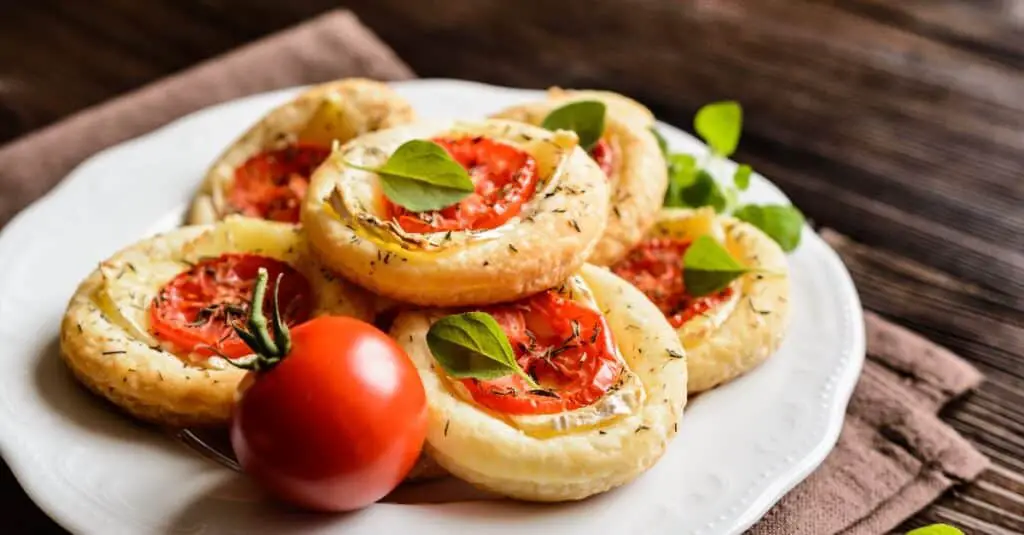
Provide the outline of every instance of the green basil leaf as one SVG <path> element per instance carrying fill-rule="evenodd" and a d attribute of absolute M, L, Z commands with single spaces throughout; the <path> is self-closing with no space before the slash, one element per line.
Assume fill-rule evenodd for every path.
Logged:
<path fill-rule="evenodd" d="M 666 161 L 668 174 L 668 186 L 663 203 L 664 206 L 671 207 L 683 207 L 687 206 L 682 199 L 682 191 L 686 188 L 693 184 L 696 179 L 697 165 L 695 158 L 688 154 L 678 153 L 668 154 Z"/>
<path fill-rule="evenodd" d="M 749 187 L 753 169 L 748 165 L 744 164 L 740 164 L 737 168 L 733 176 L 734 185 L 741 191 L 746 191 Z"/>
<path fill-rule="evenodd" d="M 597 101 L 576 101 L 565 105 L 550 112 L 543 121 L 541 127 L 550 130 L 570 130 L 575 131 L 579 139 L 580 146 L 585 150 L 589 151 L 600 139 L 604 131 L 606 107 L 604 103 Z"/>
<path fill-rule="evenodd" d="M 383 194 L 391 201 L 409 210 L 416 212 L 439 210 L 455 204 L 469 195 L 474 191 L 474 185 L 466 169 L 452 158 L 445 149 L 436 143 L 426 140 L 410 140 L 400 146 L 381 167 L 375 169 L 349 165 L 356 168 L 377 173 L 380 178 Z"/>
<path fill-rule="evenodd" d="M 667 163 L 670 180 L 674 182 L 681 187 L 687 187 L 693 184 L 696 179 L 698 169 L 696 159 L 691 155 L 683 153 L 675 153 L 668 156 Z"/>
<path fill-rule="evenodd" d="M 688 295 L 696 297 L 712 294 L 724 289 L 729 283 L 752 270 L 738 261 L 720 244 L 712 237 L 705 235 L 697 238 L 687 249 L 683 259 L 683 272 L 685 289 Z"/>
<path fill-rule="evenodd" d="M 456 204 L 471 193 L 463 190 L 434 185 L 426 182 L 395 175 L 381 174 L 381 185 L 384 195 L 393 202 L 413 212 L 422 212 L 440 210 Z"/>
<path fill-rule="evenodd" d="M 736 218 L 747 222 L 761 230 L 779 244 L 784 251 L 789 252 L 797 248 L 800 242 L 805 221 L 803 214 L 796 207 L 789 205 L 743 205 L 732 214 Z"/>
<path fill-rule="evenodd" d="M 907 533 L 906 535 L 964 535 L 964 532 L 953 526 L 946 524 L 934 524 L 915 529 Z"/>
<path fill-rule="evenodd" d="M 724 157 L 731 156 L 735 151 L 739 141 L 742 128 L 742 109 L 739 103 L 734 101 L 725 101 L 708 104 L 702 107 L 695 116 L 694 125 L 695 130 L 715 154 Z"/>
<path fill-rule="evenodd" d="M 483 312 L 468 312 L 444 317 L 434 323 L 430 328 L 426 336 L 428 347 L 435 358 L 448 375 L 457 378 L 472 378 L 490 380 L 513 374 L 517 374 L 525 378 L 530 386 L 536 388 L 536 384 L 530 376 L 524 372 L 517 362 L 512 348 L 505 333 L 491 315 Z"/>
<path fill-rule="evenodd" d="M 667 161 L 670 155 L 667 141 L 657 128 L 656 126 L 652 126 L 648 128 L 656 140 L 662 155 Z"/>
<path fill-rule="evenodd" d="M 729 198 L 726 193 L 716 181 L 712 178 L 710 174 L 703 170 L 698 170 L 694 182 L 690 185 L 682 189 L 680 197 L 684 206 L 697 208 L 698 207 L 709 206 L 719 213 L 725 212 L 729 205 Z"/>

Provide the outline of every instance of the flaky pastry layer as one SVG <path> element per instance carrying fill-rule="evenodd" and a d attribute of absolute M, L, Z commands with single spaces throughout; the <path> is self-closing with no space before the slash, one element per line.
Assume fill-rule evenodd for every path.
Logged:
<path fill-rule="evenodd" d="M 229 146 L 211 165 L 191 206 L 188 220 L 192 224 L 206 224 L 222 219 L 233 212 L 226 199 L 234 182 L 236 169 L 253 156 L 265 151 L 283 148 L 293 143 L 327 97 L 337 98 L 340 115 L 332 118 L 330 126 L 334 138 L 343 143 L 362 134 L 411 122 L 416 116 L 408 102 L 383 83 L 362 78 L 350 78 L 317 85 L 305 91 L 294 99 L 272 110 Z"/>
<path fill-rule="evenodd" d="M 604 229 L 608 208 L 608 189 L 605 178 L 594 162 L 578 146 L 574 132 L 552 132 L 519 122 L 490 120 L 478 122 L 419 123 L 367 134 L 341 147 L 315 172 L 302 209 L 302 220 L 314 250 L 324 263 L 355 282 L 386 298 L 427 306 L 477 305 L 513 300 L 553 287 L 581 266 Z M 404 141 L 441 137 L 484 136 L 516 147 L 536 158 L 540 178 L 535 195 L 523 205 L 520 213 L 498 228 L 488 230 L 441 232 L 422 234 L 406 233 L 385 216 L 383 196 L 377 174 L 348 166 L 346 162 L 377 169 Z"/>
<path fill-rule="evenodd" d="M 397 318 L 391 332 L 417 366 L 428 397 L 429 418 L 426 451 L 442 468 L 475 485 L 518 499 L 537 501 L 560 501 L 581 499 L 629 482 L 650 467 L 660 458 L 670 440 L 674 437 L 686 403 L 686 360 L 677 336 L 658 309 L 640 291 L 605 269 L 587 264 L 579 272 L 607 320 L 617 346 L 628 368 L 639 377 L 645 394 L 643 403 L 634 411 L 593 427 L 576 429 L 544 436 L 528 433 L 459 396 L 446 385 L 446 378 L 433 359 L 425 340 L 426 332 L 439 315 L 436 311 L 405 312 Z"/>
<path fill-rule="evenodd" d="M 309 254 L 305 239 L 294 225 L 244 218 L 232 217 L 216 225 L 184 227 L 143 240 L 124 249 L 105 261 L 83 281 L 71 299 L 61 326 L 61 346 L 63 358 L 76 377 L 86 386 L 137 418 L 159 424 L 174 426 L 226 425 L 230 417 L 238 385 L 246 373 L 218 358 L 198 359 L 179 354 L 153 335 L 149 327 L 149 306 L 164 285 L 199 259 L 226 253 L 253 253 L 287 262 L 306 277 L 314 294 L 314 314 L 348 315 L 366 320 L 372 320 L 373 304 L 364 291 L 325 270 Z"/>
<path fill-rule="evenodd" d="M 676 332 L 687 351 L 689 374 L 688 390 L 692 394 L 704 391 L 731 380 L 759 365 L 776 351 L 784 338 L 789 322 L 789 273 L 785 254 L 773 240 L 754 226 L 727 216 L 716 216 L 710 208 L 696 210 L 686 209 L 663 209 L 650 236 L 692 239 L 707 232 L 720 240 L 735 258 L 754 271 L 734 281 L 734 298 L 709 311 L 686 322 Z"/>
<path fill-rule="evenodd" d="M 638 102 L 613 92 L 588 90 L 566 90 L 551 88 L 546 100 L 515 106 L 498 113 L 495 117 L 514 120 L 539 125 L 550 112 L 570 102 L 584 100 L 598 100 L 606 104 L 605 130 L 604 138 L 608 141 L 617 157 L 616 165 L 609 179 L 611 186 L 609 220 L 603 235 L 587 261 L 599 265 L 611 265 L 624 257 L 643 237 L 655 222 L 657 213 L 662 204 L 668 182 L 666 164 L 656 139 L 650 129 L 656 124 L 650 111 Z"/>

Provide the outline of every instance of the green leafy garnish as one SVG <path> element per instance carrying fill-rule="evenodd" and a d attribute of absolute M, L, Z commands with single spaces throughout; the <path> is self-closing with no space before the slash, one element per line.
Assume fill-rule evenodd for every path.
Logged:
<path fill-rule="evenodd" d="M 435 359 L 449 376 L 457 378 L 473 378 L 487 380 L 495 379 L 513 374 L 519 375 L 533 388 L 538 388 L 536 382 L 518 365 L 512 348 L 505 333 L 491 315 L 483 312 L 468 312 L 444 317 L 433 324 L 428 331 L 426 339 L 429 348 Z"/>
<path fill-rule="evenodd" d="M 379 174 L 383 193 L 391 201 L 409 210 L 416 212 L 439 210 L 458 203 L 474 191 L 474 185 L 466 169 L 452 158 L 445 149 L 436 143 L 426 140 L 410 140 L 400 146 L 380 168 L 369 168 L 347 163 L 351 167 Z"/>
<path fill-rule="evenodd" d="M 719 213 L 724 213 L 730 204 L 730 198 L 709 173 L 702 169 L 696 172 L 696 177 L 693 183 L 687 187 L 681 190 L 681 198 L 683 206 L 692 207 L 698 207 L 709 206 Z"/>
<path fill-rule="evenodd" d="M 669 171 L 670 179 L 681 187 L 686 187 L 690 185 L 695 181 L 698 168 L 696 160 L 692 155 L 681 153 L 674 153 L 669 156 L 667 160 Z"/>
<path fill-rule="evenodd" d="M 687 248 L 683 258 L 683 274 L 686 293 L 691 296 L 698 297 L 715 293 L 720 291 L 726 287 L 734 280 L 752 270 L 738 262 L 727 250 L 712 237 L 704 235 L 694 240 L 692 244 Z"/>
<path fill-rule="evenodd" d="M 684 207 L 689 206 L 682 200 L 682 191 L 693 184 L 696 179 L 697 168 L 697 163 L 694 157 L 688 154 L 678 153 L 668 154 L 666 158 L 668 170 L 668 186 L 663 204 L 668 207 Z"/>
<path fill-rule="evenodd" d="M 581 147 L 588 151 L 599 141 L 604 131 L 606 105 L 598 101 L 575 101 L 558 108 L 549 113 L 543 121 L 541 127 L 550 130 L 571 130 L 576 132 Z"/>
<path fill-rule="evenodd" d="M 752 173 L 752 168 L 748 165 L 744 164 L 740 164 L 735 172 L 733 176 L 733 182 L 736 188 L 741 191 L 745 191 L 749 188 L 750 180 Z"/>
<path fill-rule="evenodd" d="M 787 252 L 795 250 L 800 242 L 805 219 L 802 213 L 792 205 L 745 205 L 737 209 L 732 215 L 736 218 L 749 223 L 761 230 L 779 244 L 782 249 Z"/>
<path fill-rule="evenodd" d="M 795 207 L 783 205 L 745 205 L 737 208 L 740 191 L 747 191 L 754 171 L 749 165 L 740 163 L 733 174 L 731 186 L 718 184 L 705 168 L 711 159 L 728 157 L 734 153 L 739 142 L 742 125 L 742 109 L 738 102 L 724 101 L 706 105 L 699 110 L 694 121 L 694 128 L 710 149 L 710 154 L 700 163 L 693 155 L 678 153 L 665 153 L 669 181 L 663 205 L 667 207 L 711 207 L 718 213 L 731 213 L 736 217 L 757 227 L 779 244 L 784 251 L 789 252 L 799 246 L 804 220 L 803 214 Z M 664 142 L 659 133 L 652 128 L 652 132 L 658 137 L 660 145 Z M 662 145 L 664 151 L 668 145 Z"/>
<path fill-rule="evenodd" d="M 716 155 L 723 157 L 731 156 L 735 151 L 739 141 L 742 128 L 742 109 L 738 102 L 732 101 L 724 101 L 709 104 L 702 107 L 695 116 L 694 125 L 695 130 L 708 145 Z"/>
<path fill-rule="evenodd" d="M 964 535 L 963 531 L 953 526 L 946 524 L 934 524 L 915 529 L 907 533 L 906 535 Z"/>

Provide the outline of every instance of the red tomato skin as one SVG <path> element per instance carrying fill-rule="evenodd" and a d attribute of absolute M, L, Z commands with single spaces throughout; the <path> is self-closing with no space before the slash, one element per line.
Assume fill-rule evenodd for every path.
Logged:
<path fill-rule="evenodd" d="M 252 352 L 228 325 L 227 317 L 213 318 L 204 325 L 193 326 L 196 316 L 196 308 L 209 306 L 217 302 L 233 302 L 239 305 L 248 305 L 257 271 L 261 267 L 268 270 L 270 279 L 276 281 L 277 274 L 284 273 L 279 296 L 286 324 L 293 325 L 307 321 L 311 311 L 309 283 L 302 274 L 284 262 L 259 255 L 243 253 L 227 253 L 214 258 L 203 260 L 165 284 L 150 305 L 149 311 L 151 332 L 162 341 L 167 342 L 184 353 L 193 353 L 203 356 L 214 356 L 214 349 L 223 355 L 233 358 L 244 356 Z M 269 309 L 271 298 L 269 291 L 264 306 Z"/>
<path fill-rule="evenodd" d="M 231 442 L 242 469 L 278 498 L 308 509 L 327 512 L 357 510 L 378 501 L 401 483 L 418 458 L 425 438 L 427 419 L 426 396 L 417 371 L 402 349 L 388 336 L 368 323 L 345 317 L 320 317 L 292 329 L 293 351 L 271 370 L 258 373 L 237 404 L 231 426 Z"/>
<path fill-rule="evenodd" d="M 617 164 L 618 156 L 613 146 L 609 142 L 602 138 L 592 147 L 589 153 L 592 158 L 598 165 L 604 173 L 607 178 L 611 178 Z"/>

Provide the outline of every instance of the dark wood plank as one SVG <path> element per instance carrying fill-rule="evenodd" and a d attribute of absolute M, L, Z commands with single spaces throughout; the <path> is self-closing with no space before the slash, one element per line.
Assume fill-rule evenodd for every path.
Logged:
<path fill-rule="evenodd" d="M 891 26 L 905 28 L 930 39 L 947 43 L 996 61 L 1018 68 L 1024 68 L 1024 27 L 1018 22 L 1024 11 L 1020 3 L 1012 0 L 977 0 L 970 2 L 951 0 L 905 0 L 897 3 L 883 0 L 831 0 L 842 8 Z"/>
<path fill-rule="evenodd" d="M 648 0 L 573 2 L 478 0 L 447 0 L 444 5 L 396 0 L 302 0 L 293 2 L 225 0 L 0 1 L 0 142 L 39 127 L 70 113 L 341 4 L 352 8 L 422 75 L 468 78 L 510 85 L 540 87 L 550 85 L 607 87 L 636 96 L 668 121 L 685 126 L 698 106 L 712 100 L 735 97 L 745 105 L 747 123 L 739 157 L 772 178 L 815 220 L 853 238 L 836 244 L 856 278 L 865 305 L 954 349 L 984 370 L 989 381 L 978 391 L 943 414 L 995 462 L 979 482 L 946 497 L 903 527 L 948 520 L 977 533 L 1024 533 L 1024 249 L 1024 31 L 1022 2 L 1011 0 L 726 0 L 691 2 Z M 23 532 L 43 532 L 44 522 L 28 524 Z"/>

